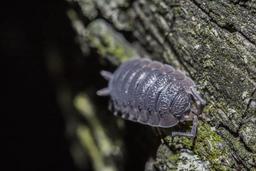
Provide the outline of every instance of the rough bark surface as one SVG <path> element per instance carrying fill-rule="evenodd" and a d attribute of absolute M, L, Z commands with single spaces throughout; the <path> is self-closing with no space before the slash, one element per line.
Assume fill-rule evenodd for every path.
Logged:
<path fill-rule="evenodd" d="M 192 170 L 256 170 L 256 1 L 252 0 L 241 1 L 237 0 L 224 0 L 218 1 L 196 0 L 140 0 L 136 1 L 126 0 L 68 0 L 70 8 L 67 14 L 77 34 L 77 39 L 85 56 L 89 57 L 96 51 L 98 56 L 101 60 L 108 59 L 115 65 L 134 56 L 146 56 L 172 65 L 186 72 L 197 84 L 207 103 L 204 112 L 208 119 L 201 119 L 199 124 L 197 137 L 194 142 L 190 139 L 183 137 L 173 137 L 166 136 L 159 146 L 154 159 L 149 158 L 144 170 L 180 170 L 188 168 Z M 108 123 L 101 123 L 96 120 L 100 115 L 94 116 L 94 112 L 90 111 L 91 115 L 84 115 L 85 119 L 90 123 L 92 127 L 79 126 L 77 135 L 87 151 L 94 150 L 88 153 L 90 158 L 94 161 L 93 165 L 96 170 L 122 170 L 120 166 L 116 166 L 115 161 L 122 165 L 122 159 L 117 161 L 115 156 L 124 156 L 119 148 L 122 148 L 122 139 L 118 138 L 110 139 L 111 135 L 105 137 L 107 146 L 105 150 L 96 138 L 89 139 L 84 137 L 97 136 L 97 129 L 123 129 L 120 123 L 115 126 Z M 84 96 L 79 95 L 75 108 L 83 110 Z M 81 113 L 88 113 L 88 111 L 81 111 Z"/>

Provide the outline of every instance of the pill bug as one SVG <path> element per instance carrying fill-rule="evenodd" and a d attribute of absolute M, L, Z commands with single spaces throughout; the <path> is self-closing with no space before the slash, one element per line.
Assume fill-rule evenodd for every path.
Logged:
<path fill-rule="evenodd" d="M 110 96 L 111 100 L 111 105 L 115 115 L 121 114 L 121 117 L 128 120 L 156 127 L 168 128 L 176 125 L 180 122 L 189 121 L 193 120 L 193 125 L 190 132 L 172 132 L 173 137 L 176 135 L 194 137 L 196 133 L 197 121 L 197 115 L 200 114 L 205 102 L 196 90 L 196 85 L 192 80 L 179 70 L 175 70 L 172 66 L 145 58 L 136 58 L 123 63 L 113 74 L 107 71 L 101 71 L 101 75 L 108 81 L 108 87 L 101 90 L 97 91 L 97 95 L 102 96 Z"/>

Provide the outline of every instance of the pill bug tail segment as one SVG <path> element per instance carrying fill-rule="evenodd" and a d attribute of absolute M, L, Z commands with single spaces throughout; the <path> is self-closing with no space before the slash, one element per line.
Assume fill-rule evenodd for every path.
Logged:
<path fill-rule="evenodd" d="M 109 96 L 110 94 L 110 92 L 108 88 L 104 88 L 102 89 L 97 91 L 96 94 L 99 96 Z"/>
<path fill-rule="evenodd" d="M 110 80 L 112 79 L 113 75 L 113 74 L 107 71 L 103 70 L 100 72 L 100 73 L 103 78 L 109 81 Z"/>
<path fill-rule="evenodd" d="M 104 88 L 100 90 L 99 90 L 95 93 L 99 96 L 109 96 L 110 95 L 110 91 L 108 87 Z M 101 76 L 108 81 L 110 81 L 112 79 L 113 75 L 113 74 L 107 71 L 103 70 L 101 71 L 100 72 Z"/>

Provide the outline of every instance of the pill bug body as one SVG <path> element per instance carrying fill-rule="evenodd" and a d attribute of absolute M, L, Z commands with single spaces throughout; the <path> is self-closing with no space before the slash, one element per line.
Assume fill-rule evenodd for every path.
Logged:
<path fill-rule="evenodd" d="M 186 116 L 190 116 L 193 102 L 194 100 L 199 108 L 205 103 L 196 91 L 194 82 L 182 72 L 175 69 L 169 65 L 143 58 L 138 59 L 133 59 L 122 64 L 113 74 L 103 70 L 101 73 L 108 81 L 109 79 L 108 87 L 97 92 L 98 95 L 110 95 L 115 116 L 120 113 L 122 118 L 148 125 L 156 127 L 172 127 L 182 121 L 186 120 Z"/>

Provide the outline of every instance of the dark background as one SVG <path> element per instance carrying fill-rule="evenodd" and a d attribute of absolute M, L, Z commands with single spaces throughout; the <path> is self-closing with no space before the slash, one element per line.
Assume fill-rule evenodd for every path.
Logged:
<path fill-rule="evenodd" d="M 5 95 L 1 96 L 5 103 L 4 103 L 1 114 L 3 123 L 1 125 L 1 139 L 3 143 L 0 153 L 3 159 L 0 166 L 0 170 L 49 171 L 49 170 L 74 171 L 92 169 L 90 161 L 84 161 L 85 167 L 76 167 L 70 153 L 69 148 L 72 140 L 67 134 L 64 117 L 65 111 L 61 111 L 59 104 L 56 97 L 59 90 L 59 83 L 62 84 L 65 79 L 71 83 L 72 91 L 77 92 L 86 87 L 90 88 L 94 91 L 90 92 L 95 96 L 95 91 L 107 85 L 98 73 L 102 69 L 109 69 L 101 67 L 98 59 L 98 55 L 94 50 L 90 51 L 90 58 L 84 58 L 78 45 L 75 40 L 76 36 L 66 13 L 69 8 L 69 4 L 64 0 L 32 1 L 7 1 L 1 4 L 0 13 L 0 52 L 2 68 L 7 75 L 7 81 L 1 81 L 6 87 L 2 89 Z M 149 158 L 154 156 L 159 141 L 148 127 L 133 123 L 128 121 L 123 135 L 124 141 L 124 160 L 121 167 L 126 171 L 144 170 L 145 163 Z M 52 54 L 61 58 L 64 62 L 64 73 L 55 75 L 51 69 L 58 71 L 58 60 L 55 67 L 51 68 L 49 62 Z M 99 106 L 105 104 L 103 111 L 107 105 L 107 99 L 97 97 Z M 108 120 L 116 119 L 109 111 Z"/>
<path fill-rule="evenodd" d="M 74 33 L 66 16 L 67 3 L 61 0 L 47 1 L 4 1 L 1 3 L 0 40 L 1 48 L 0 52 L 5 75 L 7 70 L 7 88 L 3 89 L 6 96 L 3 100 L 8 104 L 3 106 L 1 114 L 4 118 L 0 119 L 5 122 L 3 123 L 1 139 L 4 143 L 1 152 L 4 160 L 1 161 L 2 170 L 76 170 L 68 149 L 68 142 L 65 133 L 64 121 L 56 101 L 55 86 L 47 70 L 45 52 L 47 47 L 53 46 L 61 50 L 65 49 L 64 53 L 67 57 L 72 55 L 72 50 L 76 50 L 75 44 L 73 39 Z"/>

